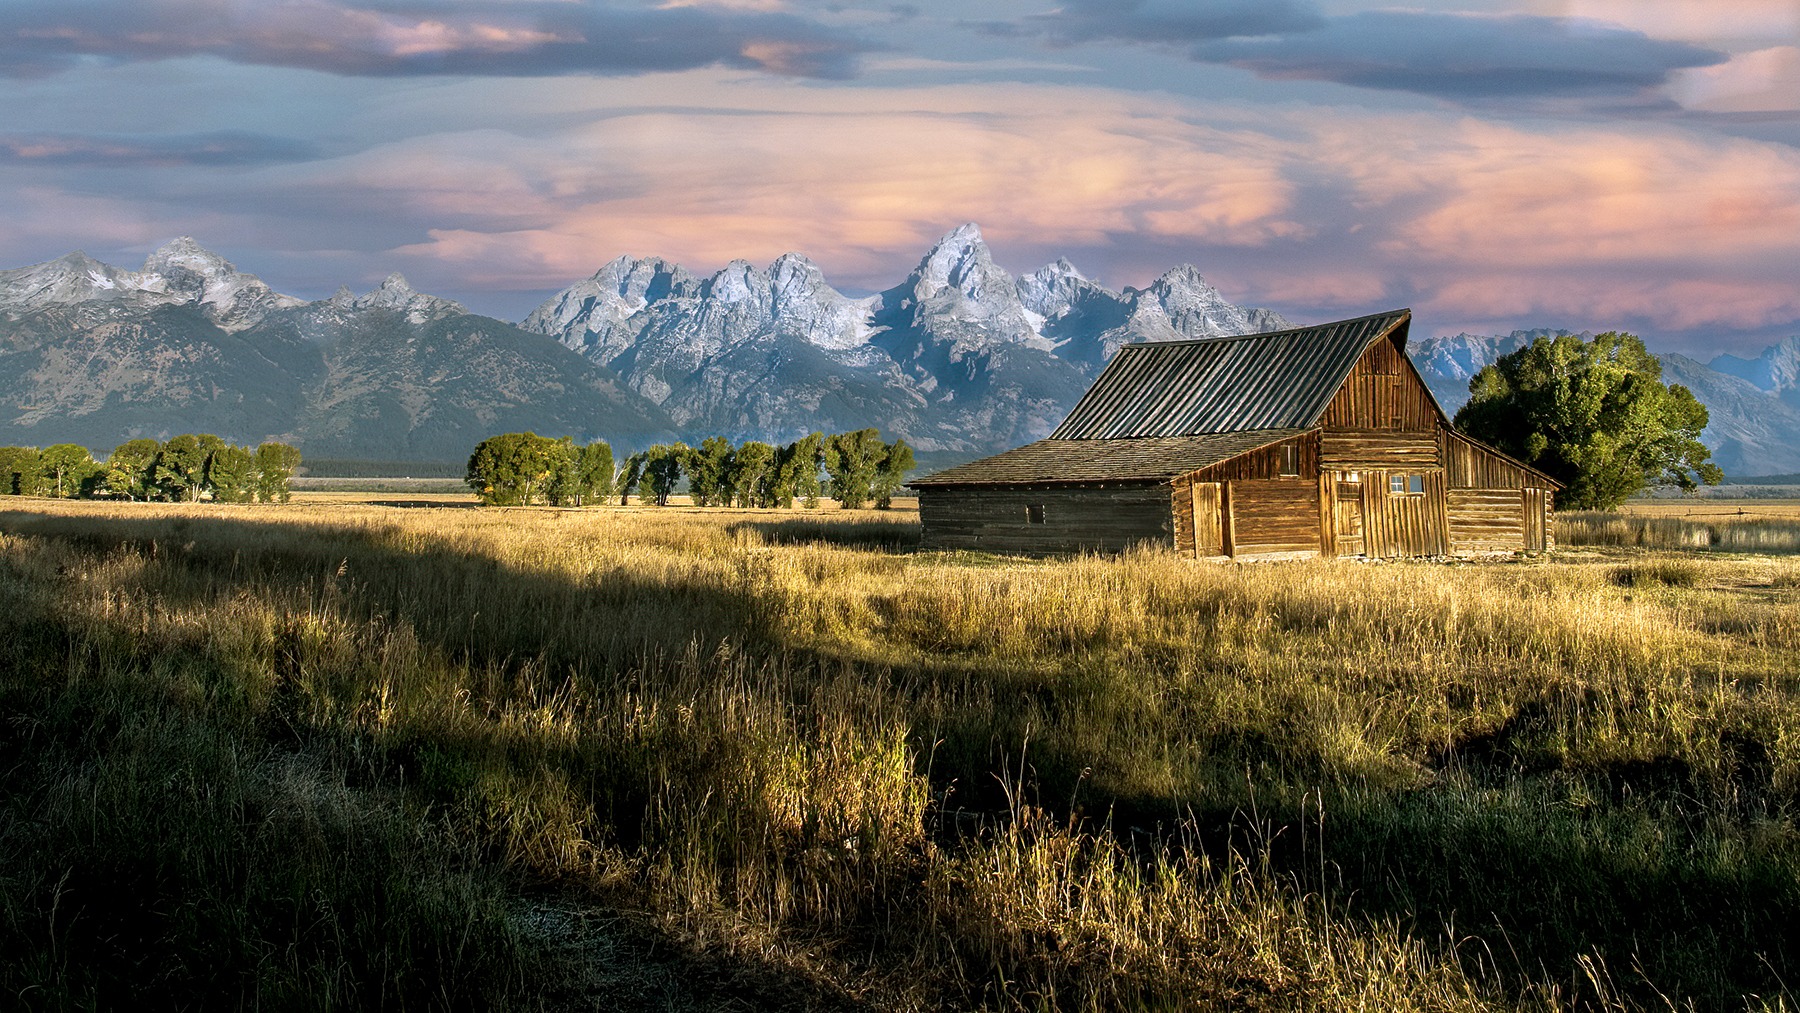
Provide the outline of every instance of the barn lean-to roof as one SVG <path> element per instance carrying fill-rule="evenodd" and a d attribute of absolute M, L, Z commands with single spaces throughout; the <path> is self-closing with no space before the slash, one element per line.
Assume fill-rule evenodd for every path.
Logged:
<path fill-rule="evenodd" d="M 1404 309 L 1360 318 L 1283 331 L 1189 341 L 1136 343 L 1124 346 L 1050 439 L 1058 440 L 1146 438 L 1315 426 L 1366 348 L 1377 338 L 1388 336 L 1404 346 L 1411 311 Z"/>
<path fill-rule="evenodd" d="M 1071 484 L 1089 484 L 1105 482 L 1163 482 L 1306 432 L 1303 428 L 1280 428 L 1192 436 L 1078 440 L 1046 439 L 990 457 L 942 471 L 909 483 L 913 488 L 938 485 L 981 486 Z"/>

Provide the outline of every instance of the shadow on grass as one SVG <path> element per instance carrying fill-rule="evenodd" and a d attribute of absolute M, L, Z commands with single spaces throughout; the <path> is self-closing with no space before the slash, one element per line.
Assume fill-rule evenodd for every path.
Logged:
<path fill-rule="evenodd" d="M 824 544 L 889 552 L 904 552 L 916 550 L 922 537 L 918 523 L 886 520 L 843 520 L 826 517 L 798 517 L 775 520 L 751 520 L 735 521 L 727 525 L 726 530 L 734 535 L 751 531 L 764 542 L 773 545 L 795 545 Z"/>

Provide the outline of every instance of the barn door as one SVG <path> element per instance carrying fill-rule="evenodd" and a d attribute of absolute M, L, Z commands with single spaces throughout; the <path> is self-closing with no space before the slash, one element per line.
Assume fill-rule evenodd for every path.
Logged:
<path fill-rule="evenodd" d="M 1194 541 L 1196 557 L 1210 557 L 1224 554 L 1221 503 L 1221 488 L 1219 483 L 1195 482 L 1192 487 L 1192 500 L 1194 524 Z"/>
<path fill-rule="evenodd" d="M 1334 521 L 1338 554 L 1345 556 L 1366 555 L 1362 493 L 1362 483 L 1339 480 L 1336 484 L 1334 507 Z"/>
<path fill-rule="evenodd" d="M 1527 488 L 1523 490 L 1524 532 L 1524 547 L 1527 552 L 1544 552 L 1547 547 L 1546 529 L 1548 524 L 1546 497 L 1544 490 Z"/>

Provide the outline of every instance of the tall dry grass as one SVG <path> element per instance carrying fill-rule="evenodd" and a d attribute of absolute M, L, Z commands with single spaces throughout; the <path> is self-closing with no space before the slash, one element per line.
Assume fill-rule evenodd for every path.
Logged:
<path fill-rule="evenodd" d="M 1 746 L 0 883 L 1 986 L 40 1008 L 77 1008 L 150 975 L 168 992 L 288 1005 L 534 1007 L 555 1000 L 561 950 L 517 916 L 530 897 L 576 898 L 704 967 L 735 967 L 776 1004 L 1017 1009 L 1613 1007 L 1776 1003 L 1793 980 L 1800 893 L 1800 741 L 1793 710 L 1800 649 L 1800 562 L 1650 554 L 1580 563 L 1199 565 L 1154 553 L 1050 562 L 918 553 L 910 515 L 670 511 L 284 509 L 36 503 L 0 514 L 0 616 L 9 650 L 0 713 L 20 733 Z"/>
<path fill-rule="evenodd" d="M 1678 517 L 1654 513 L 1570 512 L 1557 515 L 1555 526 L 1558 543 L 1567 546 L 1602 546 L 1678 550 L 1694 549 L 1757 554 L 1800 554 L 1800 519 L 1790 511 L 1721 512 L 1707 517 Z"/>

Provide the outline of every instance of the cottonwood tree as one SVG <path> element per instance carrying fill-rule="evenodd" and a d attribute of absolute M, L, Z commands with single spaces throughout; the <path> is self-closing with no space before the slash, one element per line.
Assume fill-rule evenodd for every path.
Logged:
<path fill-rule="evenodd" d="M 682 464 L 687 473 L 689 493 L 694 505 L 699 506 L 719 505 L 729 499 L 726 489 L 726 474 L 733 448 L 729 440 L 715 436 L 703 440 L 698 448 L 684 448 Z"/>
<path fill-rule="evenodd" d="M 732 451 L 727 464 L 723 495 L 725 500 L 741 508 L 772 506 L 774 500 L 772 481 L 777 450 L 772 445 L 758 441 L 747 441 Z"/>
<path fill-rule="evenodd" d="M 73 498 L 82 495 L 88 482 L 100 474 L 102 470 L 85 447 L 73 444 L 58 444 L 46 448 L 37 456 L 44 492 L 57 498 Z"/>
<path fill-rule="evenodd" d="M 597 440 L 582 447 L 579 452 L 579 474 L 583 495 L 576 505 L 584 505 L 590 499 L 596 502 L 603 502 L 612 494 L 614 475 L 614 456 L 612 448 L 607 442 Z"/>
<path fill-rule="evenodd" d="M 645 455 L 641 452 L 629 456 L 620 467 L 614 481 L 614 487 L 620 497 L 619 501 L 621 506 L 628 505 L 631 496 L 635 493 L 642 478 Z"/>
<path fill-rule="evenodd" d="M 288 502 L 291 495 L 291 481 L 302 460 L 300 451 L 296 447 L 273 441 L 260 444 L 255 451 L 255 497 L 262 502 Z"/>
<path fill-rule="evenodd" d="M 208 434 L 183 434 L 172 438 L 163 445 L 156 460 L 155 473 L 160 488 L 173 499 L 197 501 L 207 486 L 207 465 L 213 453 L 227 444 L 219 437 Z"/>
<path fill-rule="evenodd" d="M 897 438 L 894 443 L 884 448 L 872 485 L 872 496 L 875 506 L 880 509 L 890 509 L 893 495 L 902 487 L 906 475 L 916 466 L 912 448 L 902 438 Z"/>
<path fill-rule="evenodd" d="M 815 432 L 782 448 L 775 463 L 775 476 L 771 485 L 771 505 L 787 508 L 792 506 L 796 499 L 809 509 L 817 507 L 820 495 L 819 470 L 822 463 L 825 438 L 821 432 Z"/>
<path fill-rule="evenodd" d="M 666 506 L 671 495 L 681 480 L 684 464 L 692 450 L 683 443 L 655 445 L 643 453 L 641 483 L 647 496 L 651 497 L 657 506 Z"/>
<path fill-rule="evenodd" d="M 560 463 L 564 460 L 565 445 L 557 440 L 526 432 L 497 435 L 479 443 L 469 459 L 465 480 L 486 505 L 530 505 L 545 496 Z"/>
<path fill-rule="evenodd" d="M 255 455 L 250 449 L 227 444 L 214 450 L 207 461 L 206 472 L 207 482 L 215 502 L 246 503 L 254 501 L 256 488 Z"/>
<path fill-rule="evenodd" d="M 1699 438 L 1708 421 L 1708 412 L 1683 385 L 1664 385 L 1660 363 L 1635 335 L 1608 331 L 1587 342 L 1574 335 L 1541 338 L 1483 368 L 1470 381 L 1471 400 L 1455 415 L 1456 427 L 1547 473 L 1564 485 L 1558 504 L 1575 509 L 1607 509 L 1650 484 L 1667 484 L 1690 492 L 1700 484 L 1717 484 L 1723 476 Z"/>
<path fill-rule="evenodd" d="M 38 454 L 34 448 L 10 446 L 0 448 L 0 495 L 31 495 L 23 486 L 28 486 L 36 482 L 39 469 Z"/>
<path fill-rule="evenodd" d="M 102 485 L 109 493 L 133 500 L 147 500 L 153 497 L 156 491 L 154 474 L 156 462 L 162 448 L 161 442 L 147 438 L 135 438 L 119 445 L 108 455 Z"/>
<path fill-rule="evenodd" d="M 824 442 L 823 465 L 829 477 L 829 493 L 845 509 L 857 509 L 873 497 L 873 486 L 886 449 L 875 428 L 834 435 Z"/>

